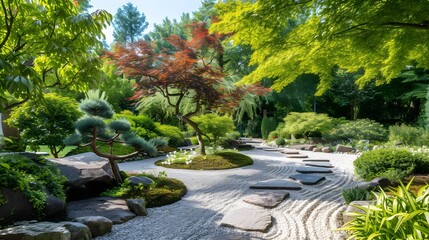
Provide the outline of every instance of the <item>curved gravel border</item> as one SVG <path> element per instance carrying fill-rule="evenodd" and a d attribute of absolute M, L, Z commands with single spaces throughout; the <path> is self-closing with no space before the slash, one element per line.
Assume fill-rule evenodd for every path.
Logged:
<path fill-rule="evenodd" d="M 248 186 L 259 181 L 280 178 L 284 178 L 297 173 L 295 169 L 303 164 L 301 159 L 287 159 L 284 154 L 277 152 L 270 152 L 259 150 L 250 150 L 243 153 L 253 158 L 254 165 L 236 169 L 209 171 L 202 171 L 171 169 L 155 166 L 154 163 L 162 157 L 140 161 L 128 162 L 119 164 L 120 170 L 137 172 L 144 171 L 156 174 L 161 171 L 165 171 L 167 176 L 179 179 L 187 185 L 188 192 L 181 201 L 166 206 L 148 209 L 148 217 L 138 217 L 121 225 L 114 225 L 113 230 L 110 234 L 95 239 L 102 240 L 114 240 L 125 239 L 129 240 L 156 239 L 220 239 L 220 235 L 230 234 L 268 239 L 312 239 L 316 240 L 325 239 L 344 239 L 345 237 L 339 232 L 332 230 L 338 227 L 342 212 L 346 209 L 341 196 L 341 189 L 354 186 L 358 183 L 353 181 L 353 162 L 357 155 L 304 152 L 310 158 L 329 159 L 335 167 L 332 174 L 326 174 L 326 180 L 317 185 L 311 186 L 305 186 L 299 191 L 288 191 L 290 196 L 274 209 L 267 209 L 274 219 L 274 224 L 267 233 L 241 231 L 231 228 L 219 226 L 223 216 L 230 211 L 239 207 L 259 208 L 241 201 L 243 197 L 253 191 Z"/>

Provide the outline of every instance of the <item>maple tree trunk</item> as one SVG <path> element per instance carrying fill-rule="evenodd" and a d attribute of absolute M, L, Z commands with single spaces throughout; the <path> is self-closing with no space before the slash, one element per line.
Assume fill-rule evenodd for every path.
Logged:
<path fill-rule="evenodd" d="M 203 135 L 201 130 L 199 129 L 198 124 L 194 122 L 187 117 L 184 117 L 183 115 L 182 119 L 184 122 L 188 124 L 195 130 L 197 138 L 199 143 L 200 153 L 202 155 L 206 155 L 205 149 L 205 145 L 202 136 Z"/>

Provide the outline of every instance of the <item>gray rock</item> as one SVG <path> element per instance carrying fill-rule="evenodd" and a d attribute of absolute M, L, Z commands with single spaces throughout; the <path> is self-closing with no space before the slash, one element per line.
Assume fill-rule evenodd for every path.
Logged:
<path fill-rule="evenodd" d="M 147 177 L 139 176 L 132 176 L 128 178 L 129 181 L 131 186 L 133 186 L 133 187 L 138 185 L 141 184 L 145 187 L 147 187 L 154 183 L 155 182 L 151 179 Z"/>
<path fill-rule="evenodd" d="M 306 145 L 304 148 L 304 150 L 311 151 L 318 146 L 314 145 Z"/>
<path fill-rule="evenodd" d="M 320 150 L 325 153 L 330 153 L 331 152 L 331 148 L 329 147 L 324 147 Z"/>
<path fill-rule="evenodd" d="M 250 231 L 254 231 L 267 232 L 272 225 L 272 219 L 271 214 L 267 211 L 263 209 L 239 208 L 240 209 L 235 209 L 225 215 L 221 221 L 221 226 L 227 226 L 243 230 Z"/>
<path fill-rule="evenodd" d="M 332 173 L 332 171 L 330 169 L 318 167 L 311 167 L 306 166 L 302 167 L 298 167 L 296 170 L 297 172 L 304 173 Z"/>
<path fill-rule="evenodd" d="M 362 182 L 357 185 L 357 188 L 368 190 L 373 190 L 375 189 L 380 185 L 376 182 Z"/>
<path fill-rule="evenodd" d="M 263 207 L 269 208 L 273 208 L 275 207 L 282 202 L 285 198 L 289 197 L 289 193 L 287 192 L 278 191 L 274 192 L 257 192 L 247 196 L 243 198 L 243 201 L 248 203 L 251 204 Z"/>
<path fill-rule="evenodd" d="M 326 179 L 324 176 L 309 174 L 297 174 L 289 177 L 290 178 L 298 181 L 302 184 L 307 185 L 314 185 Z"/>
<path fill-rule="evenodd" d="M 331 168 L 335 167 L 330 163 L 326 162 L 305 162 L 305 165 L 308 166 L 318 167 L 327 168 Z"/>
<path fill-rule="evenodd" d="M 92 239 L 92 235 L 90 230 L 89 227 L 82 223 L 76 222 L 60 222 L 60 224 L 68 230 L 71 234 L 71 240 L 90 240 Z"/>
<path fill-rule="evenodd" d="M 306 159 L 302 160 L 302 162 L 330 162 L 330 160 L 326 159 Z"/>
<path fill-rule="evenodd" d="M 22 192 L 14 190 L 8 188 L 0 187 L 0 193 L 6 201 L 6 203 L 0 206 L 0 225 L 8 225 L 13 223 L 13 222 L 25 220 L 32 220 L 37 218 L 32 205 L 26 196 Z M 46 206 L 44 210 L 44 219 L 51 220 L 58 220 L 65 219 L 66 215 L 66 206 L 65 202 L 58 198 L 47 192 L 47 197 Z"/>
<path fill-rule="evenodd" d="M 64 227 L 61 224 L 49 222 L 38 222 L 33 224 L 17 226 L 0 230 L 0 239 L 3 240 L 54 240 L 71 240 L 71 233 Z"/>
<path fill-rule="evenodd" d="M 110 232 L 111 232 L 113 226 L 113 222 L 107 218 L 100 216 L 87 216 L 85 217 L 80 217 L 73 220 L 80 223 L 81 223 L 85 225 L 90 229 L 92 237 L 102 236 Z"/>
<path fill-rule="evenodd" d="M 383 188 L 385 188 L 393 185 L 392 184 L 392 183 L 388 178 L 378 177 L 373 179 L 372 178 L 371 182 L 378 183 L 379 186 Z"/>
<path fill-rule="evenodd" d="M 280 151 L 283 153 L 286 154 L 299 154 L 299 151 L 293 150 L 285 149 Z"/>
<path fill-rule="evenodd" d="M 76 201 L 72 201 L 68 203 L 68 217 L 71 219 L 88 216 L 102 216 L 109 219 L 115 224 L 119 224 L 128 221 L 136 216 L 136 215 L 129 210 L 125 200 L 121 199 L 114 198 L 108 197 L 99 197 L 97 198 L 93 198 L 82 200 Z"/>
<path fill-rule="evenodd" d="M 290 180 L 284 179 L 273 179 L 271 180 L 261 181 L 255 184 L 250 186 L 249 188 L 254 189 L 269 189 L 296 190 L 301 190 L 301 185 L 297 183 Z"/>
<path fill-rule="evenodd" d="M 127 205 L 128 207 L 131 211 L 132 212 L 138 216 L 146 216 L 147 214 L 146 203 L 144 199 L 128 199 L 127 201 Z"/>
<path fill-rule="evenodd" d="M 316 148 L 318 147 L 312 149 L 314 150 L 311 151 L 316 152 L 322 152 L 322 149 L 320 148 Z"/>
<path fill-rule="evenodd" d="M 91 152 L 88 152 L 67 157 L 54 159 L 48 159 L 57 165 L 62 174 L 68 178 L 66 185 L 69 187 L 68 198 L 70 200 L 82 199 L 95 196 L 104 191 L 115 184 L 115 181 L 108 160 L 100 157 Z"/>
<path fill-rule="evenodd" d="M 368 206 L 374 202 L 371 201 L 352 201 L 347 208 L 343 213 L 343 223 L 345 224 L 349 222 L 355 218 L 356 217 L 351 216 L 350 213 L 359 212 L 359 213 L 363 213 L 364 211 L 361 210 L 354 206 L 359 206 L 370 207 Z"/>
<path fill-rule="evenodd" d="M 353 148 L 349 146 L 346 146 L 339 144 L 336 147 L 336 152 L 343 153 L 351 153 L 353 150 Z"/>
<path fill-rule="evenodd" d="M 286 154 L 286 157 L 289 158 L 308 158 L 308 156 L 307 155 L 297 154 Z"/>
<path fill-rule="evenodd" d="M 214 237 L 210 237 L 206 240 L 262 240 L 264 239 L 250 236 L 234 234 L 221 234 L 223 235 L 212 236 Z"/>

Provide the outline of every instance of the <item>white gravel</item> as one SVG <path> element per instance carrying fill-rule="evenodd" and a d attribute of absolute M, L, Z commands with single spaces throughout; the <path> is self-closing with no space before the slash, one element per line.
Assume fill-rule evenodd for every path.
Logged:
<path fill-rule="evenodd" d="M 231 234 L 258 237 L 264 239 L 312 239 L 316 240 L 333 239 L 345 239 L 341 232 L 332 231 L 339 227 L 339 220 L 342 212 L 345 208 L 341 195 L 341 189 L 356 185 L 353 174 L 353 162 L 357 155 L 318 153 L 301 151 L 310 158 L 329 159 L 335 167 L 332 174 L 325 174 L 326 180 L 314 186 L 303 186 L 302 190 L 297 191 L 289 190 L 290 196 L 274 209 L 267 209 L 272 215 L 274 224 L 267 233 L 255 232 L 248 232 L 220 226 L 220 222 L 223 216 L 233 209 L 240 207 L 259 208 L 241 201 L 244 195 L 251 194 L 253 190 L 248 186 L 262 180 L 284 178 L 297 173 L 295 169 L 303 164 L 301 159 L 294 159 L 286 158 L 284 154 L 277 152 L 269 152 L 257 149 L 243 152 L 254 159 L 253 165 L 237 169 L 210 171 L 204 171 L 169 169 L 155 166 L 154 162 L 160 158 L 123 163 L 119 164 L 120 169 L 126 171 L 142 171 L 156 174 L 161 171 L 165 171 L 169 177 L 177 178 L 184 182 L 188 188 L 188 192 L 181 201 L 167 206 L 148 209 L 148 217 L 138 217 L 126 223 L 114 226 L 111 233 L 95 239 L 103 240 L 190 239 L 221 239 L 218 235 Z"/>

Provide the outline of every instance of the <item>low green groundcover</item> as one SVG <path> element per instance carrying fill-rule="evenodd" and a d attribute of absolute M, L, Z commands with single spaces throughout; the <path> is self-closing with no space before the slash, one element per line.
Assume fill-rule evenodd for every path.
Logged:
<path fill-rule="evenodd" d="M 235 168 L 254 164 L 253 163 L 253 160 L 249 157 L 243 154 L 238 153 L 234 152 L 219 152 L 221 153 L 212 154 L 204 156 L 197 156 L 193 158 L 191 162 L 187 163 L 172 163 L 168 164 L 163 160 L 158 161 L 155 163 L 157 166 L 161 166 L 169 168 L 187 169 L 196 170 L 217 170 Z"/>
<path fill-rule="evenodd" d="M 125 179 L 124 183 L 117 187 L 107 191 L 101 194 L 104 196 L 116 197 L 125 199 L 134 198 L 144 198 L 146 202 L 146 207 L 157 207 L 166 205 L 171 204 L 180 200 L 186 194 L 187 190 L 185 185 L 180 181 L 176 179 L 171 178 L 167 178 L 165 173 L 161 172 L 158 176 L 154 176 L 150 174 L 140 174 L 134 176 L 145 176 L 150 178 L 154 180 L 154 184 L 148 187 L 140 186 L 135 187 L 131 187 L 128 179 Z"/>

